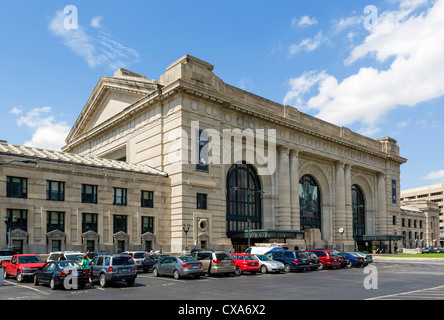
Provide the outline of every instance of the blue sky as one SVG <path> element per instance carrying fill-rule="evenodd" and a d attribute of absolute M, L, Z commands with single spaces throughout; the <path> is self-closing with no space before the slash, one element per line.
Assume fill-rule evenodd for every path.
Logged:
<path fill-rule="evenodd" d="M 0 31 L 2 47 L 0 51 L 0 107 L 2 111 L 0 138 L 14 144 L 56 149 L 63 145 L 64 138 L 75 121 L 101 75 L 111 76 L 120 66 L 156 80 L 170 64 L 187 53 L 214 64 L 216 73 L 223 81 L 277 102 L 294 106 L 302 111 L 373 138 L 390 136 L 396 139 L 407 162 L 401 168 L 401 188 L 405 189 L 444 182 L 444 171 L 442 142 L 444 135 L 444 0 L 381 0 L 255 1 L 140 1 L 39 1 L 2 1 L 0 5 Z"/>

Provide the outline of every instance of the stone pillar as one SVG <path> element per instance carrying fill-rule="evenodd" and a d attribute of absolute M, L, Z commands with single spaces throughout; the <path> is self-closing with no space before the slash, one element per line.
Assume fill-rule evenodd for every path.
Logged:
<path fill-rule="evenodd" d="M 345 164 L 345 203 L 348 204 L 352 204 L 352 193 L 351 172 L 351 165 L 349 164 Z M 345 231 L 345 235 L 344 239 L 349 240 L 353 240 L 353 211 L 352 206 L 346 206 L 345 208 L 346 220 Z"/>
<path fill-rule="evenodd" d="M 291 212 L 290 195 L 290 191 L 289 148 L 282 146 L 278 148 L 278 157 L 279 155 L 278 164 L 278 215 L 277 228 L 280 230 L 291 230 Z"/>
<path fill-rule="evenodd" d="M 339 234 L 339 228 L 346 228 L 346 205 L 345 207 L 346 201 L 345 182 L 344 163 L 338 160 L 335 164 L 335 211 L 333 227 L 333 232 L 334 238 L 339 239 L 340 235 Z"/>
<path fill-rule="evenodd" d="M 377 181 L 378 199 L 377 203 L 378 203 L 377 207 L 378 213 L 377 212 L 376 231 L 377 234 L 387 234 L 387 209 L 386 205 L 387 203 L 386 184 L 385 173 L 377 173 Z"/>
<path fill-rule="evenodd" d="M 300 214 L 299 191 L 299 162 L 298 156 L 299 150 L 290 150 L 290 189 L 291 219 L 291 230 L 300 230 Z"/>

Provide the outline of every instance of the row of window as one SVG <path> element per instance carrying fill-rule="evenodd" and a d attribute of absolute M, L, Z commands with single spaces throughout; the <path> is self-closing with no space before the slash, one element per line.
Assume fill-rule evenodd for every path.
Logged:
<path fill-rule="evenodd" d="M 7 209 L 7 215 L 9 219 L 8 229 L 20 229 L 24 231 L 28 230 L 28 210 L 11 209 Z M 47 233 L 56 230 L 65 231 L 65 212 L 47 211 L 47 218 L 46 222 L 47 228 Z M 89 231 L 93 231 L 98 232 L 98 214 L 90 213 L 82 213 L 82 233 Z M 113 234 L 121 231 L 126 232 L 128 231 L 128 220 L 126 215 L 113 215 Z M 142 234 L 148 232 L 154 233 L 154 217 L 149 217 L 143 216 L 141 219 L 141 230 Z"/>
<path fill-rule="evenodd" d="M 7 197 L 16 198 L 27 198 L 28 191 L 27 182 L 27 178 L 13 177 L 7 176 Z M 65 183 L 58 181 L 47 181 L 46 188 L 46 200 L 57 201 L 65 201 Z M 98 204 L 98 185 L 92 185 L 82 184 L 81 197 L 82 203 Z M 127 205 L 127 188 L 113 188 L 113 204 L 125 206 Z M 153 208 L 154 206 L 153 191 L 141 191 L 141 207 Z"/>
<path fill-rule="evenodd" d="M 401 221 L 401 225 L 402 227 L 406 227 L 406 219 L 404 218 L 402 218 Z M 407 219 L 407 223 L 407 227 L 412 227 L 412 219 Z M 417 222 L 416 218 L 414 221 L 413 219 L 413 227 L 416 228 L 417 228 L 418 223 L 417 225 L 418 220 Z M 423 221 L 421 220 L 419 220 L 419 228 L 423 228 Z M 396 225 L 396 216 L 393 216 L 393 225 Z"/>

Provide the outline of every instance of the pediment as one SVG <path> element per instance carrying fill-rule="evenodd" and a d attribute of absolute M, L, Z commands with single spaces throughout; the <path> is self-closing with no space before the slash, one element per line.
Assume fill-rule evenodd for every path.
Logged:
<path fill-rule="evenodd" d="M 88 230 L 90 231 L 87 231 L 83 233 L 82 234 L 82 238 L 86 240 L 94 240 L 98 238 L 99 238 L 99 234 L 96 232 L 92 230 Z"/>
<path fill-rule="evenodd" d="M 11 232 L 11 236 L 16 238 L 21 237 L 19 238 L 24 238 L 28 237 L 29 233 L 21 229 L 17 228 L 18 229 L 13 229 Z"/>
<path fill-rule="evenodd" d="M 155 240 L 155 235 L 151 232 L 147 232 L 143 234 L 142 235 L 142 240 Z"/>
<path fill-rule="evenodd" d="M 118 232 L 114 234 L 113 233 L 113 238 L 116 240 L 125 240 L 129 238 L 129 237 L 128 233 L 121 231 Z"/>
<path fill-rule="evenodd" d="M 66 233 L 60 230 L 54 230 L 52 231 L 51 231 L 46 234 L 48 236 L 46 237 L 53 238 L 60 238 L 58 239 L 66 238 Z"/>

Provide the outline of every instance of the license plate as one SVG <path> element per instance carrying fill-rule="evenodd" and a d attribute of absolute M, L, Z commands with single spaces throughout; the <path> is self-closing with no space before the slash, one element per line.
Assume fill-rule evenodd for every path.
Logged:
<path fill-rule="evenodd" d="M 257 265 L 255 264 L 257 263 L 252 263 L 253 266 Z"/>
<path fill-rule="evenodd" d="M 200 266 L 196 265 L 192 267 L 195 269 L 198 269 L 199 267 Z"/>
<path fill-rule="evenodd" d="M 124 273 L 122 272 L 127 272 L 130 270 L 128 269 L 120 269 L 120 272 Z"/>
<path fill-rule="evenodd" d="M 229 263 L 225 263 L 224 266 L 229 266 Z"/>

